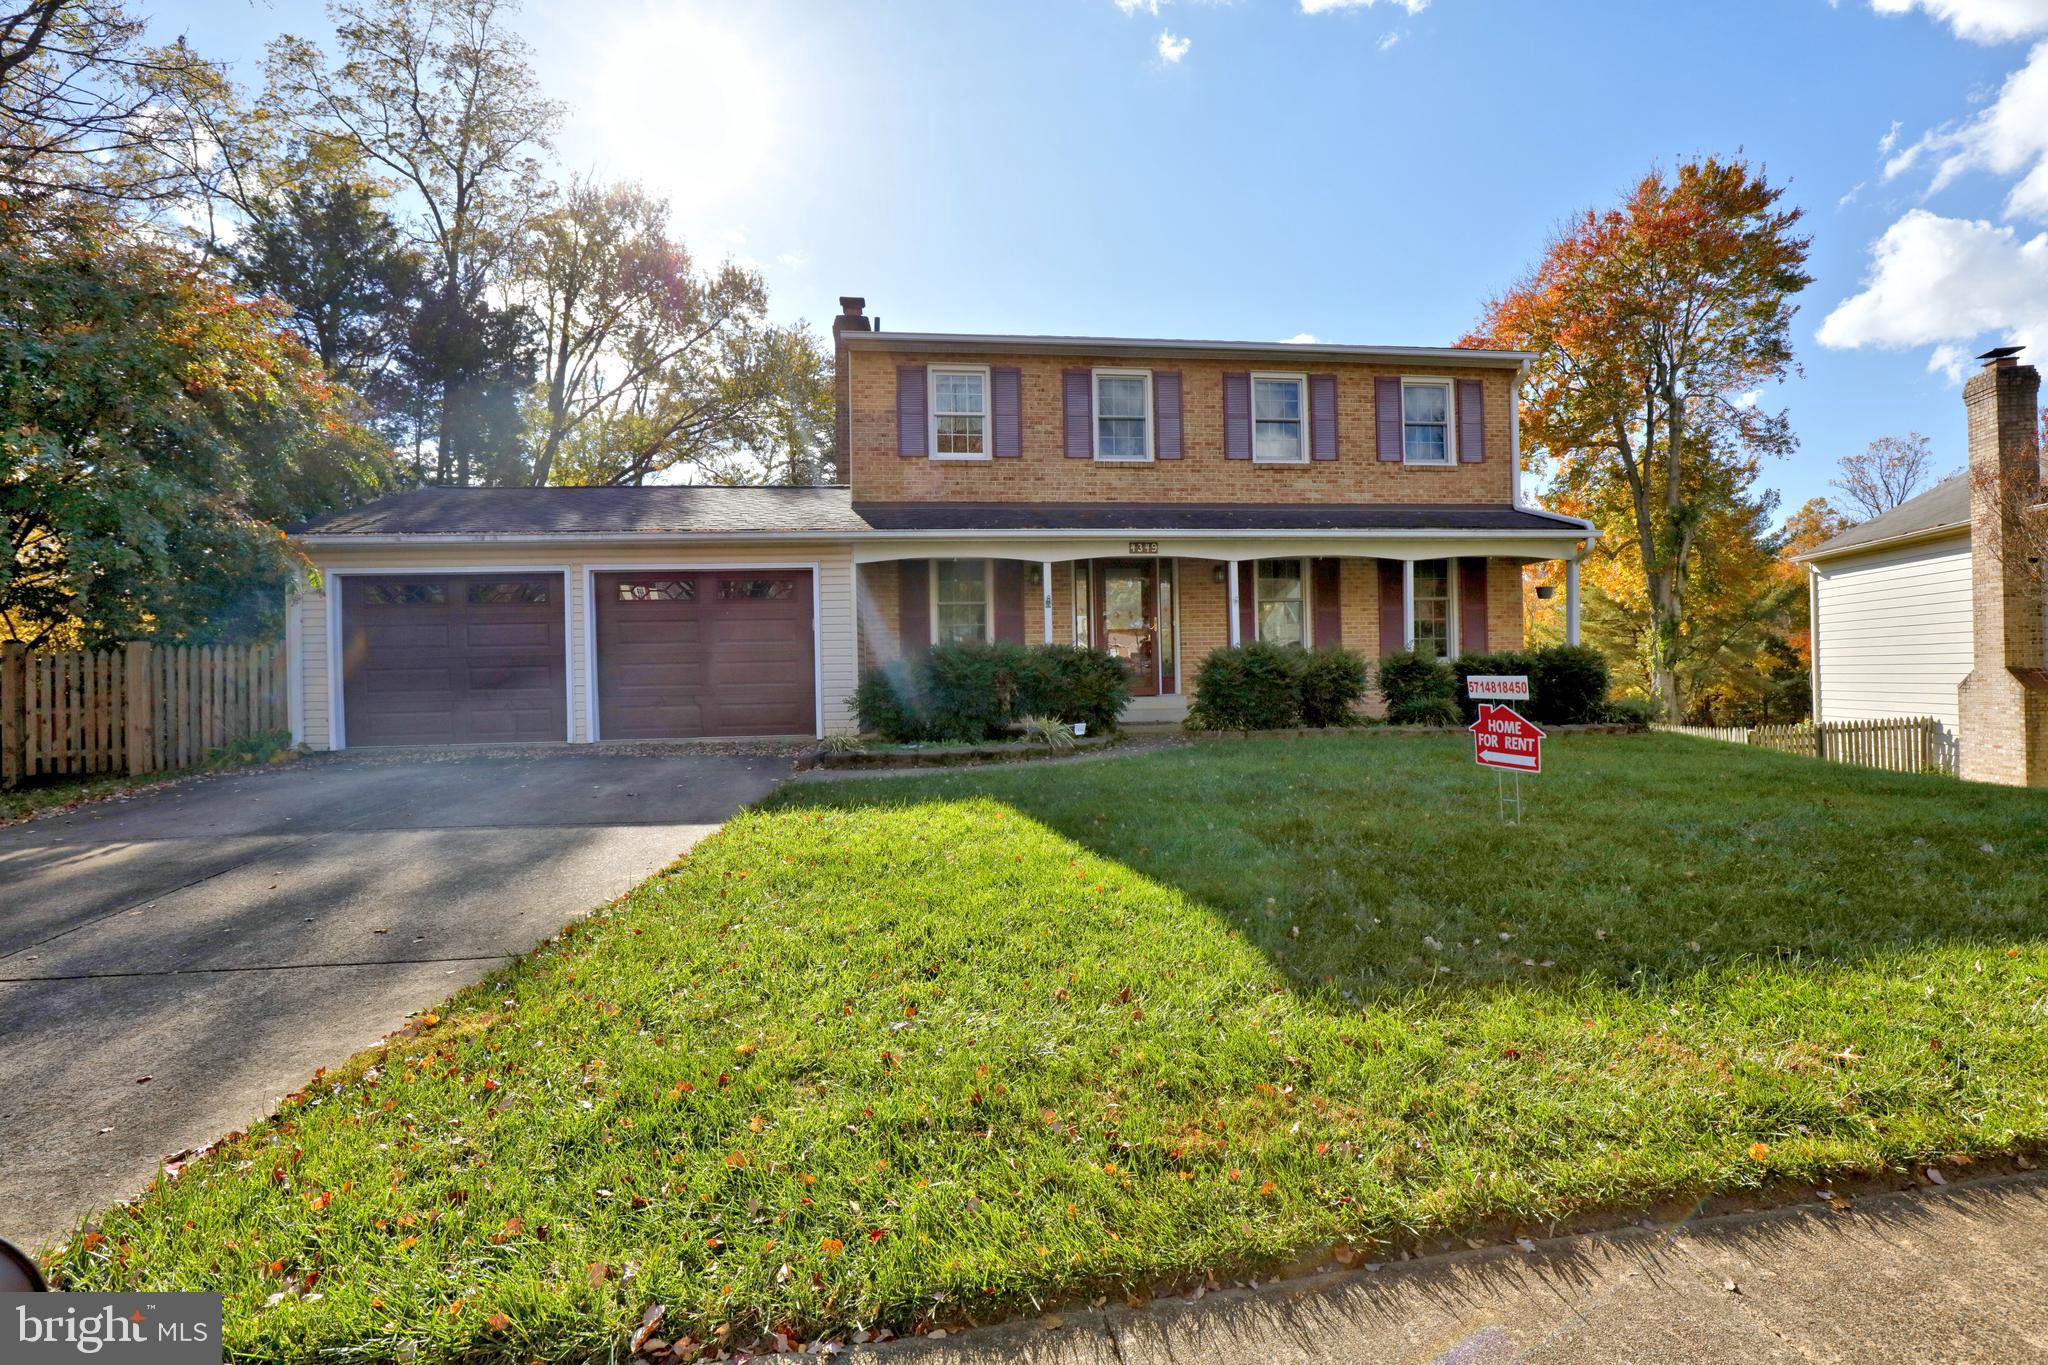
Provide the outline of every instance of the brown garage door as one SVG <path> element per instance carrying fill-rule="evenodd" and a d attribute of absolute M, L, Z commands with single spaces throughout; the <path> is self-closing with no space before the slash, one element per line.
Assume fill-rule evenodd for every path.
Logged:
<path fill-rule="evenodd" d="M 344 738 L 347 746 L 566 740 L 567 709 L 561 574 L 341 576 L 344 659 Z"/>
<path fill-rule="evenodd" d="M 594 576 L 600 739 L 812 734 L 816 731 L 811 576 L 808 571 L 664 571 Z"/>

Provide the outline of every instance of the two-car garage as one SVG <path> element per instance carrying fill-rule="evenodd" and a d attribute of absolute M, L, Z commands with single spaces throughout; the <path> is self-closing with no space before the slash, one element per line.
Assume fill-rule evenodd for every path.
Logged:
<path fill-rule="evenodd" d="M 340 742 L 348 746 L 540 742 L 570 739 L 571 573 L 558 571 L 484 573 L 342 573 L 330 578 L 342 668 Z M 609 740 L 816 734 L 817 709 L 813 573 L 808 569 L 676 569 L 588 572 L 585 588 L 592 649 L 585 674 L 592 698 L 590 738 Z"/>

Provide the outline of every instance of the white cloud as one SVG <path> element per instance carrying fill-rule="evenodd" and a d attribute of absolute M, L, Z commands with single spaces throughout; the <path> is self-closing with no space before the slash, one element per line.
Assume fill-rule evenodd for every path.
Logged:
<path fill-rule="evenodd" d="M 1870 0 L 1872 9 L 1882 15 L 1903 15 L 1919 8 L 1938 22 L 1946 24 L 1961 37 L 1981 43 L 2001 42 L 2048 31 L 2048 0 Z"/>
<path fill-rule="evenodd" d="M 1988 333 L 1998 340 L 2048 347 L 2048 232 L 2024 240 L 2012 229 L 1985 221 L 1945 217 L 1917 208 L 1893 223 L 1872 247 L 1872 263 L 1860 292 L 1843 301 L 1824 319 L 1816 335 L 1819 342 L 1830 349 L 1936 347 L 1929 369 L 1959 376 L 1966 348 Z"/>
<path fill-rule="evenodd" d="M 2035 46 L 2025 65 L 2008 77 L 1992 104 L 1971 120 L 1928 133 L 1885 163 L 1885 176 L 1888 180 L 1912 170 L 1926 160 L 1935 166 L 1927 193 L 1936 193 L 1973 169 L 2020 178 L 2009 192 L 2005 208 L 2009 214 L 2048 221 L 2048 41 Z"/>
<path fill-rule="evenodd" d="M 777 263 L 786 269 L 793 270 L 800 270 L 808 264 L 808 254 L 801 250 L 794 250 L 778 254 L 776 258 Z"/>
<path fill-rule="evenodd" d="M 1898 142 L 1902 127 L 1902 120 L 1893 120 L 1887 133 L 1879 140 L 1877 149 L 1880 156 L 1889 156 L 1895 148 Z"/>
<path fill-rule="evenodd" d="M 1142 12 L 1156 17 L 1159 12 L 1161 0 L 1114 0 L 1115 5 L 1127 18 Z"/>
<path fill-rule="evenodd" d="M 1837 208 L 1845 207 L 1857 200 L 1862 191 L 1866 188 L 1867 182 L 1860 181 L 1840 197 L 1837 202 Z"/>
<path fill-rule="evenodd" d="M 1187 54 L 1191 46 L 1191 39 L 1175 35 L 1169 30 L 1162 29 L 1157 40 L 1157 53 L 1160 60 L 1169 65 L 1178 64 Z"/>
<path fill-rule="evenodd" d="M 1292 344 L 1307 345 L 1314 344 L 1318 341 L 1318 337 L 1312 333 L 1304 331 L 1287 338 L 1282 339 L 1282 344 Z"/>
<path fill-rule="evenodd" d="M 1396 30 L 1385 34 L 1376 43 L 1376 50 L 1382 52 L 1388 51 L 1400 42 L 1403 35 L 1400 31 Z"/>
<path fill-rule="evenodd" d="M 1368 8 L 1383 3 L 1405 10 L 1410 15 L 1418 14 L 1428 7 L 1430 0 L 1299 0 L 1301 11 L 1306 14 L 1317 14 L 1347 9 Z"/>
<path fill-rule="evenodd" d="M 1733 405 L 1738 408 L 1748 409 L 1755 408 L 1759 405 L 1763 396 L 1763 389 L 1753 389 L 1742 393 L 1733 400 Z"/>

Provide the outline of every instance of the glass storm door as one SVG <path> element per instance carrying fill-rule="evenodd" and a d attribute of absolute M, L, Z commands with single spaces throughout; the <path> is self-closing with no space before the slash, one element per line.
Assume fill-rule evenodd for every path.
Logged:
<path fill-rule="evenodd" d="M 1098 638 L 1103 646 L 1123 663 L 1134 696 L 1154 696 L 1160 694 L 1158 590 L 1157 561 L 1098 560 Z"/>

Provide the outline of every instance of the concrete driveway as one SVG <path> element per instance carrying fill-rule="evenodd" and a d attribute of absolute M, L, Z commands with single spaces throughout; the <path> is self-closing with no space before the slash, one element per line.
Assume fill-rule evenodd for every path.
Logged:
<path fill-rule="evenodd" d="M 0 1234 L 32 1247 L 64 1234 L 84 1213 L 142 1190 L 166 1155 L 256 1121 L 321 1065 L 332 1065 L 676 858 L 744 803 L 762 798 L 790 771 L 788 758 L 699 754 L 633 756 L 545 754 L 532 757 L 312 763 L 209 779 L 0 830 Z"/>

